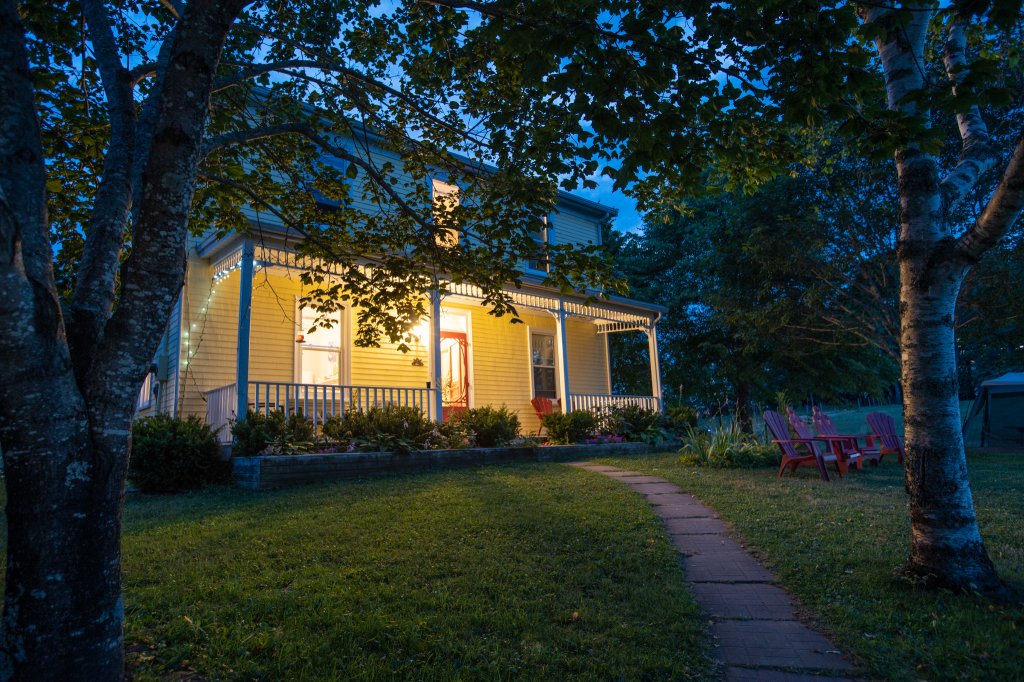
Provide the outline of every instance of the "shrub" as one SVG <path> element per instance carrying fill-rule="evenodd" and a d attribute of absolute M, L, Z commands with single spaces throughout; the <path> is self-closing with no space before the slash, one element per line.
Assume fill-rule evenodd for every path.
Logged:
<path fill-rule="evenodd" d="M 548 433 L 548 441 L 552 444 L 573 444 L 582 442 L 586 439 L 595 436 L 598 429 L 598 418 L 594 413 L 588 410 L 577 410 L 565 414 L 558 412 L 549 413 L 542 418 L 542 423 Z"/>
<path fill-rule="evenodd" d="M 772 444 L 762 443 L 750 434 L 743 433 L 733 425 L 710 431 L 703 431 L 693 428 L 689 429 L 680 452 L 680 463 L 688 465 L 703 466 L 714 468 L 754 468 L 776 466 L 780 463 L 780 456 L 776 447 Z"/>
<path fill-rule="evenodd" d="M 423 441 L 423 448 L 439 450 L 444 449 L 458 449 L 474 447 L 473 435 L 462 421 L 457 419 L 445 422 L 432 424 L 432 428 Z"/>
<path fill-rule="evenodd" d="M 220 458 L 218 441 L 213 431 L 195 415 L 180 421 L 164 414 L 136 420 L 132 428 L 132 448 L 129 466 L 129 478 L 144 492 L 175 492 L 192 489 L 211 483 L 222 483 L 228 481 L 230 476 L 230 464 Z"/>
<path fill-rule="evenodd" d="M 423 448 L 428 437 L 434 429 L 434 424 L 428 420 L 418 408 L 406 406 L 387 405 L 383 407 L 373 407 L 365 411 L 350 410 L 337 420 L 330 419 L 325 422 L 324 431 L 325 435 L 350 449 L 369 451 L 392 451 L 405 454 L 415 449 Z"/>
<path fill-rule="evenodd" d="M 520 422 L 516 413 L 503 405 L 498 408 L 487 406 L 469 409 L 457 414 L 452 421 L 461 423 L 470 434 L 475 445 L 479 447 L 495 447 L 505 445 L 518 437 L 520 429 Z"/>
<path fill-rule="evenodd" d="M 698 413 L 696 409 L 691 406 L 677 402 L 677 403 L 666 405 L 665 413 L 663 418 L 665 426 L 670 429 L 683 433 L 689 428 L 698 426 Z"/>
<path fill-rule="evenodd" d="M 628 404 L 608 407 L 600 418 L 600 431 L 606 435 L 618 435 L 627 441 L 634 442 L 640 441 L 650 443 L 659 443 L 668 440 L 669 435 L 663 427 L 663 417 L 659 412 L 645 409 L 637 405 Z"/>
<path fill-rule="evenodd" d="M 279 409 L 268 413 L 249 410 L 244 421 L 235 421 L 230 428 L 235 441 L 232 450 L 233 456 L 242 457 L 258 455 L 267 451 L 273 454 L 295 454 L 312 452 L 315 448 L 315 432 L 312 424 L 300 411 L 287 416 L 283 410 Z"/>

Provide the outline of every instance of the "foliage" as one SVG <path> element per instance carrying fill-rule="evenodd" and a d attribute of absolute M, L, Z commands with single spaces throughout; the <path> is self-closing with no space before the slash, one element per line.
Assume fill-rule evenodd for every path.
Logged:
<path fill-rule="evenodd" d="M 349 410 L 343 414 L 325 420 L 324 433 L 327 438 L 349 449 L 407 454 L 413 450 L 422 449 L 434 429 L 433 423 L 428 420 L 419 408 L 409 406 L 387 405 L 382 407 L 375 406 L 363 411 Z"/>
<path fill-rule="evenodd" d="M 679 459 L 681 464 L 714 468 L 744 468 L 777 467 L 780 462 L 780 455 L 775 445 L 763 443 L 750 434 L 742 432 L 734 422 L 729 425 L 712 430 L 703 430 L 691 427 L 685 436 Z"/>
<path fill-rule="evenodd" d="M 191 416 L 185 419 L 176 419 L 166 415 L 158 415 L 135 420 L 132 429 L 132 451 L 129 463 L 129 477 L 142 492 L 176 492 L 197 488 L 210 483 L 225 483 L 230 477 L 230 463 L 221 458 L 218 440 L 210 428 L 197 417 Z"/>
<path fill-rule="evenodd" d="M 519 437 L 520 427 L 520 422 L 517 414 L 504 405 L 501 407 L 484 406 L 468 409 L 454 415 L 452 421 L 460 423 L 473 437 L 475 445 L 479 447 L 495 447 L 505 445 Z"/>
<path fill-rule="evenodd" d="M 780 579 L 781 587 L 798 598 L 812 620 L 834 635 L 834 640 L 848 650 L 867 678 L 909 682 L 921 680 L 1006 680 L 1020 678 L 1019 656 L 1024 572 L 1020 549 L 1024 546 L 1024 494 L 1024 469 L 1018 465 L 1024 452 L 1000 454 L 967 454 L 973 492 L 993 562 L 1008 584 L 1018 590 L 1016 598 L 1003 602 L 947 591 L 931 592 L 913 589 L 897 576 L 908 552 L 906 539 L 911 533 L 903 468 L 887 458 L 882 465 L 852 472 L 842 480 L 824 485 L 814 467 L 780 479 L 770 470 L 709 470 L 680 465 L 677 455 L 667 453 L 643 458 L 607 458 L 599 461 L 669 479 L 718 512 Z M 864 428 L 862 414 L 856 428 Z"/>
<path fill-rule="evenodd" d="M 842 251 L 837 223 L 826 215 L 841 200 L 853 202 L 854 196 L 829 189 L 828 182 L 805 172 L 768 183 L 755 194 L 732 193 L 722 196 L 688 198 L 686 209 L 651 215 L 640 234 L 629 237 L 620 251 L 620 266 L 637 296 L 664 304 L 671 310 L 658 327 L 666 385 L 679 387 L 684 397 L 737 412 L 752 400 L 764 402 L 780 389 L 812 393 L 832 400 L 850 393 L 881 392 L 895 379 L 896 365 L 885 353 L 847 333 L 820 329 L 822 318 L 830 315 L 823 281 L 828 281 L 823 269 L 836 261 L 835 251 Z M 647 360 L 643 340 L 622 338 L 612 345 L 616 375 L 642 376 Z M 664 273 L 662 278 L 651 278 L 650 272 Z"/>
<path fill-rule="evenodd" d="M 430 431 L 423 440 L 423 448 L 430 450 L 441 450 L 462 449 L 476 446 L 475 435 L 462 420 L 453 419 L 439 423 L 434 423 Z"/>
<path fill-rule="evenodd" d="M 543 416 L 542 423 L 547 432 L 549 443 L 556 445 L 567 445 L 581 443 L 587 439 L 595 436 L 599 428 L 599 420 L 596 414 L 589 410 L 576 410 L 567 413 L 553 412 Z"/>
<path fill-rule="evenodd" d="M 300 410 L 287 416 L 281 408 L 267 413 L 248 410 L 245 420 L 232 422 L 231 431 L 235 441 L 232 450 L 233 456 L 244 457 L 265 454 L 299 454 L 313 451 L 316 438 L 312 422 L 303 415 Z"/>
<path fill-rule="evenodd" d="M 664 415 L 666 426 L 675 431 L 682 431 L 689 427 L 693 427 L 697 426 L 698 420 L 698 411 L 694 407 L 682 403 L 677 402 L 667 404 Z"/>
<path fill-rule="evenodd" d="M 604 409 L 598 416 L 598 429 L 602 435 L 617 435 L 630 442 L 643 442 L 653 444 L 665 442 L 669 439 L 669 435 L 665 428 L 666 423 L 660 412 L 649 410 L 634 404 L 613 405 Z"/>

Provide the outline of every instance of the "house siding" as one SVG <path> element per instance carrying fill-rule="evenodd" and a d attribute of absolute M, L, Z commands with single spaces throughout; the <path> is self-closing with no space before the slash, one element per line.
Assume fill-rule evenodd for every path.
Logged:
<path fill-rule="evenodd" d="M 585 218 L 568 211 L 568 209 L 562 208 L 560 212 L 553 216 L 552 221 L 554 228 L 556 244 L 566 244 L 583 245 L 600 243 L 599 223 L 591 219 Z"/>
<path fill-rule="evenodd" d="M 196 257 L 189 260 L 182 316 L 183 321 L 179 356 L 181 391 L 179 399 L 179 414 L 206 416 L 205 394 L 209 390 L 235 382 L 238 306 L 240 273 L 236 270 L 214 284 L 210 265 Z"/>

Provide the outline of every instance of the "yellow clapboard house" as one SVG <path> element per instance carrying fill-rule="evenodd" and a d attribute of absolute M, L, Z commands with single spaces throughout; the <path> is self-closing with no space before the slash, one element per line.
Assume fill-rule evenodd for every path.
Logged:
<path fill-rule="evenodd" d="M 505 405 L 517 412 L 527 433 L 540 427 L 532 400 L 547 397 L 562 411 L 631 403 L 658 410 L 661 404 L 656 327 L 662 308 L 619 297 L 594 302 L 543 286 L 543 263 L 524 263 L 523 288 L 509 290 L 524 325 L 489 315 L 475 286 L 453 285 L 445 296 L 430 295 L 429 318 L 416 333 L 418 340 L 407 353 L 392 345 L 369 348 L 354 345 L 356 311 L 349 308 L 335 315 L 332 327 L 310 330 L 317 313 L 298 307 L 302 291 L 299 275 L 304 266 L 292 247 L 297 235 L 263 221 L 259 241 L 240 234 L 198 237 L 190 247 L 185 285 L 139 399 L 138 416 L 165 413 L 202 416 L 228 443 L 231 419 L 248 409 L 298 411 L 315 421 L 351 409 L 390 404 L 417 406 L 432 419 L 443 419 L 460 410 L 483 405 Z M 639 330 L 648 333 L 652 395 L 632 396 L 612 395 L 607 339 L 611 333 Z M 564 192 L 542 238 L 552 243 L 599 244 L 601 223 L 614 215 L 614 209 Z M 451 187 L 434 181 L 435 200 L 450 195 Z"/>

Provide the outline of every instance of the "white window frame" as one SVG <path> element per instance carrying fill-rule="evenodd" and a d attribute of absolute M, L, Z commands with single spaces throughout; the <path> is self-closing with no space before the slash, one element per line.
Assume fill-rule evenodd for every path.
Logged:
<path fill-rule="evenodd" d="M 307 349 L 323 352 L 339 352 L 339 370 L 338 385 L 348 385 L 351 374 L 351 354 L 349 314 L 349 308 L 346 306 L 339 311 L 339 321 L 337 326 L 333 328 L 339 335 L 339 345 L 337 349 L 325 346 L 315 346 L 308 343 L 294 343 L 293 371 L 294 383 L 302 384 L 302 350 Z M 302 323 L 302 307 L 297 296 L 295 300 L 294 335 L 296 339 L 300 334 L 304 336 L 308 330 L 304 329 Z"/>
<path fill-rule="evenodd" d="M 533 351 L 532 340 L 534 335 L 550 336 L 555 342 L 554 364 L 552 368 L 554 372 L 554 396 L 550 400 L 560 400 L 558 381 L 558 373 L 560 360 L 557 348 L 557 335 L 555 331 L 539 327 L 528 327 L 527 346 L 529 365 L 530 399 L 537 398 L 534 376 L 534 371 L 535 367 L 548 368 L 548 366 L 540 365 L 535 365 L 533 361 Z"/>

